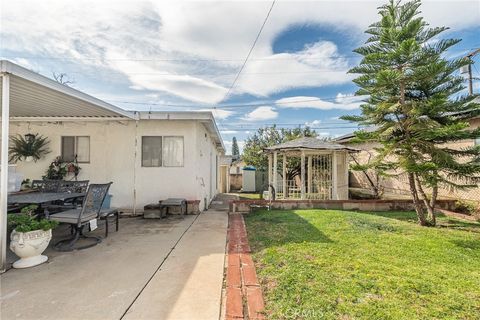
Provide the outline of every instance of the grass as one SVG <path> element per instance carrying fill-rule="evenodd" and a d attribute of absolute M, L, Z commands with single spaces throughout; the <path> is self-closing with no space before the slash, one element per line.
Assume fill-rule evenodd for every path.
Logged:
<path fill-rule="evenodd" d="M 246 216 L 247 231 L 258 273 L 264 292 L 268 319 L 480 319 L 480 223 L 466 222 L 439 216 L 439 227 L 427 228 L 416 225 L 414 212 L 388 212 L 366 213 L 325 210 L 299 210 L 295 211 L 258 211 Z"/>
<path fill-rule="evenodd" d="M 260 200 L 261 198 L 261 197 L 260 193 L 238 193 L 240 200 Z"/>

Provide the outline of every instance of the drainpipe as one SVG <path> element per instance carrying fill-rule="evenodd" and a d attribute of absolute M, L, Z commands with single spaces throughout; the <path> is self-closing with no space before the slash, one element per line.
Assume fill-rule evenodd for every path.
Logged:
<path fill-rule="evenodd" d="M 10 95 L 9 97 L 10 89 L 10 78 L 9 74 L 3 73 L 2 78 L 2 127 L 1 131 L 2 135 L 1 144 L 1 159 L 0 190 L 0 245 L 1 254 L 0 259 L 0 273 L 6 272 L 7 228 L 7 212 L 8 174 L 8 162 L 9 156 L 8 152 L 9 134 L 9 121 Z"/>
<path fill-rule="evenodd" d="M 136 216 L 136 205 L 137 201 L 136 184 L 136 172 L 137 160 L 138 140 L 138 123 L 139 119 L 135 120 L 135 133 L 134 152 L 134 157 L 133 176 L 133 215 Z M 137 113 L 136 111 L 135 114 Z"/>

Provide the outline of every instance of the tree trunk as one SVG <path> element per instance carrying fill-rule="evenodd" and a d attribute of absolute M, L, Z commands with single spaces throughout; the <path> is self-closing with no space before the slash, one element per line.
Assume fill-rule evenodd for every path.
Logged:
<path fill-rule="evenodd" d="M 423 226 L 424 226 L 428 225 L 428 223 L 423 210 L 421 204 L 419 200 L 417 189 L 415 183 L 414 173 L 408 173 L 408 177 L 410 189 L 412 195 L 414 207 L 417 214 L 419 224 Z"/>
<path fill-rule="evenodd" d="M 435 185 L 432 189 L 432 193 L 430 201 L 430 206 L 432 209 L 432 213 L 431 217 L 428 218 L 432 221 L 433 225 L 436 225 L 436 212 L 435 214 L 436 203 L 438 195 L 438 185 Z"/>
<path fill-rule="evenodd" d="M 418 175 L 414 175 L 417 185 L 417 189 L 419 192 L 421 196 L 425 206 L 427 210 L 429 223 L 430 225 L 434 226 L 436 222 L 435 220 L 435 216 L 433 208 L 431 206 L 427 196 L 425 192 L 424 191 L 419 178 L 418 179 Z"/>

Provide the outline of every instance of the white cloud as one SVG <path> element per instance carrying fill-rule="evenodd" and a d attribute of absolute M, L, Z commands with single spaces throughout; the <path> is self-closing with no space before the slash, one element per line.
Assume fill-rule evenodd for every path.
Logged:
<path fill-rule="evenodd" d="M 321 120 L 312 120 L 314 121 L 306 122 L 305 121 L 305 126 L 312 127 L 313 127 L 317 126 L 321 124 Z"/>
<path fill-rule="evenodd" d="M 303 50 L 293 53 L 283 53 L 270 55 L 261 60 L 248 63 L 244 73 L 241 77 L 236 90 L 238 93 L 245 92 L 259 96 L 267 96 L 273 93 L 279 92 L 297 87 L 317 87 L 321 86 L 346 83 L 352 80 L 355 76 L 347 73 L 349 66 L 347 60 L 340 55 L 337 50 L 337 46 L 332 42 L 328 41 L 320 41 L 313 44 L 307 45 Z"/>
<path fill-rule="evenodd" d="M 340 92 L 335 99 L 331 101 L 322 100 L 317 97 L 302 96 L 298 96 L 283 98 L 276 101 L 277 106 L 280 108 L 284 108 L 301 109 L 306 108 L 324 110 L 338 109 L 349 110 L 357 109 L 362 103 L 362 99 L 366 98 L 362 96 L 345 95 Z"/>
<path fill-rule="evenodd" d="M 224 141 L 224 144 L 227 152 L 226 153 L 226 154 L 231 155 L 232 143 L 232 141 Z M 243 149 L 245 145 L 245 141 L 241 140 L 239 141 L 237 141 L 237 142 L 239 149 L 240 155 L 243 151 Z"/>
<path fill-rule="evenodd" d="M 215 118 L 222 120 L 229 118 L 231 116 L 236 113 L 236 112 L 229 110 L 214 108 L 216 109 L 198 109 L 198 111 L 211 111 Z"/>
<path fill-rule="evenodd" d="M 221 130 L 220 133 L 223 134 L 228 135 L 237 134 L 238 132 L 239 131 L 231 130 Z"/>
<path fill-rule="evenodd" d="M 243 120 L 248 121 L 258 121 L 269 120 L 274 119 L 278 117 L 278 112 L 276 112 L 274 108 L 270 106 L 261 106 L 248 113 L 243 117 Z"/>
<path fill-rule="evenodd" d="M 83 74 L 88 70 L 96 78 L 108 75 L 117 82 L 128 80 L 130 86 L 147 94 L 173 95 L 183 100 L 206 103 L 217 103 L 222 101 L 254 39 L 269 7 L 269 2 L 241 2 L 127 1 L 76 1 L 49 0 L 37 1 L 16 0 L 3 2 L 0 18 L 2 22 L 2 49 L 27 56 L 56 57 L 62 59 L 36 60 L 37 64 L 56 66 L 63 63 Z M 297 52 L 285 53 L 273 53 L 272 45 L 278 35 L 293 25 L 317 25 L 339 29 L 346 34 L 362 31 L 371 23 L 378 20 L 377 9 L 384 1 L 349 1 L 347 5 L 341 1 L 285 2 L 276 3 L 269 20 L 242 75 L 233 91 L 234 94 L 248 93 L 258 96 L 265 96 L 293 88 L 319 86 L 344 83 L 352 78 L 344 72 L 349 68 L 346 58 L 339 55 L 335 44 L 327 41 L 318 41 Z M 467 28 L 480 25 L 479 1 L 424 1 L 421 10 L 427 21 L 433 26 L 449 26 L 454 29 Z M 23 61 L 24 65 L 37 65 L 27 61 Z M 70 61 L 62 58 L 75 58 L 80 60 Z"/>

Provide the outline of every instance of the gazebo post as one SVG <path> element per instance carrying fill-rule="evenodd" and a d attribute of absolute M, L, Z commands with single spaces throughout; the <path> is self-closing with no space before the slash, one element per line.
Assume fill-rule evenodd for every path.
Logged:
<path fill-rule="evenodd" d="M 305 199 L 305 152 L 303 149 L 301 152 L 301 198 L 302 200 Z"/>
<path fill-rule="evenodd" d="M 270 152 L 268 155 L 268 182 L 269 188 L 268 186 L 268 191 L 270 191 L 270 186 L 272 183 L 272 155 Z"/>
<path fill-rule="evenodd" d="M 1 159 L 0 190 L 0 245 L 1 254 L 0 259 L 0 273 L 5 272 L 6 268 L 7 220 L 7 210 L 8 174 L 8 162 L 9 156 L 8 152 L 9 134 L 9 121 L 10 95 L 10 76 L 7 74 L 2 74 L 2 108 L 1 151 Z"/>
<path fill-rule="evenodd" d="M 287 169 L 287 156 L 285 152 L 283 154 L 283 163 L 282 176 L 283 178 L 282 183 L 283 195 L 283 199 L 286 199 L 287 197 L 287 179 L 286 175 Z"/>
<path fill-rule="evenodd" d="M 332 154 L 332 199 L 334 200 L 338 200 L 338 172 L 337 159 L 337 155 L 335 151 L 333 151 Z"/>
<path fill-rule="evenodd" d="M 276 150 L 273 155 L 273 185 L 275 189 L 276 194 L 277 192 L 277 188 L 278 188 L 277 184 L 278 172 L 278 154 Z"/>
<path fill-rule="evenodd" d="M 312 193 L 312 178 L 313 174 L 312 169 L 312 155 L 310 155 L 308 156 L 307 169 L 307 176 L 308 174 L 307 183 L 307 193 L 310 194 Z"/>

